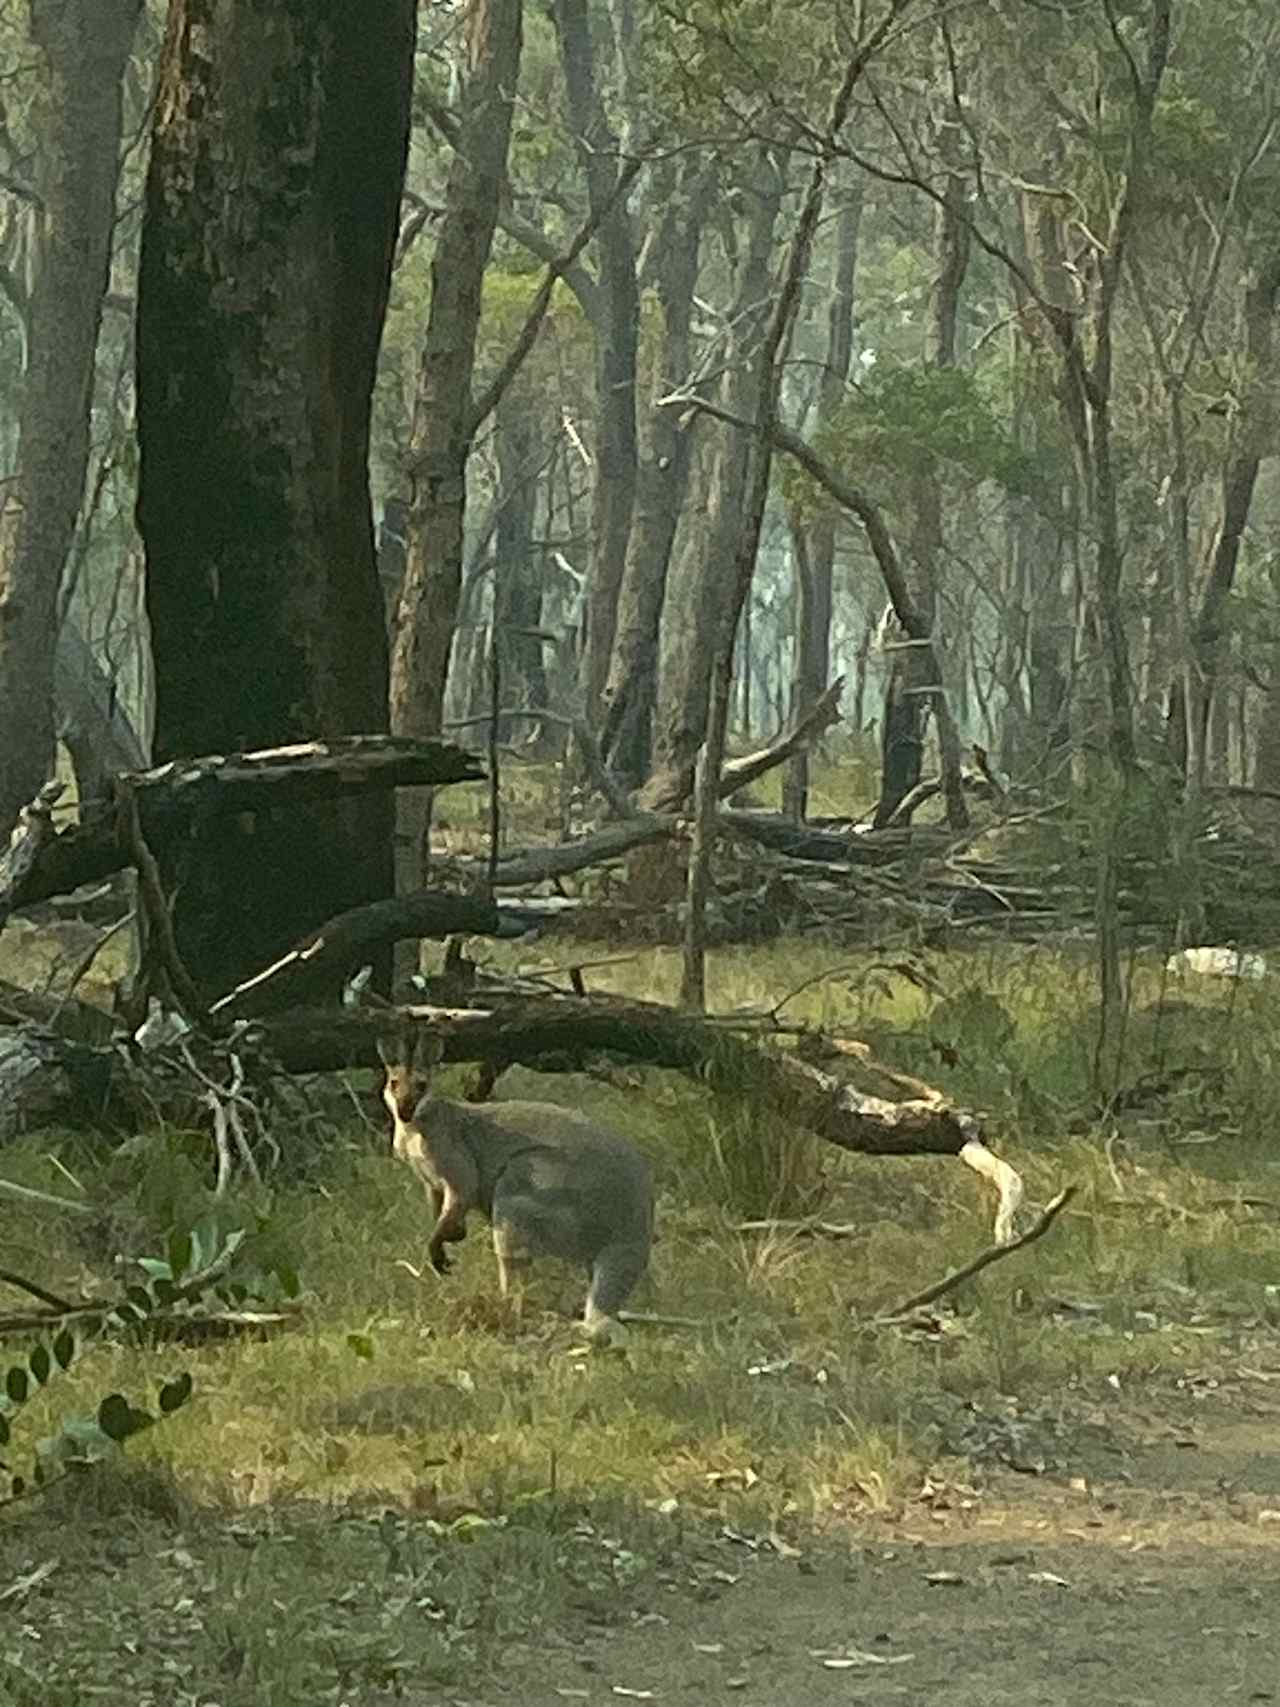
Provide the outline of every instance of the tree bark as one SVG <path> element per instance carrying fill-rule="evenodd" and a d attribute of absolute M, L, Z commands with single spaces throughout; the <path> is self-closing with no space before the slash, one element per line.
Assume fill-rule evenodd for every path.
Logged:
<path fill-rule="evenodd" d="M 173 0 L 162 58 L 144 214 L 138 305 L 139 524 L 146 549 L 147 604 L 155 655 L 156 757 L 238 749 L 386 727 L 387 652 L 368 489 L 369 402 L 389 283 L 407 144 L 415 10 L 412 0 L 369 0 L 357 10 L 334 0 L 260 8 Z M 209 824 L 165 869 L 171 887 L 181 875 L 173 921 L 179 950 L 201 993 L 214 995 L 273 958 L 326 917 L 388 894 L 392 881 L 391 796 L 280 815 L 267 810 Z"/>
<path fill-rule="evenodd" d="M 1167 729 L 1173 758 L 1185 774 L 1198 752 L 1202 763 L 1207 750 L 1211 708 L 1217 684 L 1226 613 L 1263 456 L 1274 449 L 1276 402 L 1275 320 L 1280 292 L 1280 255 L 1272 255 L 1249 281 L 1244 306 L 1245 368 L 1249 378 L 1233 445 L 1223 468 L 1220 524 L 1213 544 L 1192 629 L 1190 671 L 1173 683 Z M 1189 743 L 1189 732 L 1198 738 Z"/>
<path fill-rule="evenodd" d="M 54 768 L 54 695 L 58 594 L 84 491 L 97 340 L 109 273 L 122 129 L 122 80 L 142 0 L 30 0 L 30 30 L 41 60 L 43 121 L 35 244 L 36 277 L 28 305 L 25 373 L 19 419 L 18 474 L 0 518 L 0 840 Z"/>
<path fill-rule="evenodd" d="M 522 45 L 522 0 L 478 0 L 468 12 L 467 61 L 458 126 L 431 271 L 431 303 L 421 354 L 409 457 L 412 487 L 405 570 L 394 629 L 390 691 L 391 727 L 401 735 L 430 736 L 440 732 L 462 578 L 467 464 L 478 421 L 473 390 L 483 283 L 504 189 L 514 96 Z M 406 799 L 400 814 L 400 889 L 415 888 L 425 882 L 430 802 Z"/>
<path fill-rule="evenodd" d="M 652 393 L 640 417 L 640 452 L 635 509 L 620 589 L 613 647 L 604 692 L 603 754 L 626 788 L 638 788 L 648 774 L 657 683 L 660 625 L 677 526 L 688 491 L 694 436 L 672 411 L 659 408 L 659 399 L 686 379 L 690 365 L 690 329 L 702 229 L 715 182 L 712 173 L 688 156 L 675 174 L 666 215 L 657 238 L 654 287 L 664 319 Z"/>
<path fill-rule="evenodd" d="M 547 706 L 548 697 L 541 631 L 543 600 L 541 552 L 533 545 L 537 508 L 539 462 L 535 429 L 524 400 L 509 391 L 497 410 L 498 509 L 494 541 L 494 589 L 496 630 L 502 654 L 503 705 L 519 709 Z M 510 743 L 514 733 L 510 718 L 500 724 L 500 740 Z M 530 725 L 526 719 L 521 733 L 529 733 Z"/>
<path fill-rule="evenodd" d="M 821 693 L 829 674 L 833 574 L 837 525 L 835 515 L 828 509 L 804 529 L 794 557 L 796 573 L 796 628 L 792 686 L 792 712 Z M 828 314 L 827 350 L 819 398 L 820 419 L 828 420 L 843 400 L 851 366 L 854 324 L 854 288 L 863 197 L 860 181 L 843 195 L 836 224 L 835 270 Z M 805 748 L 790 760 L 783 781 L 783 810 L 801 823 L 807 814 L 810 754 Z"/>
<path fill-rule="evenodd" d="M 717 637 L 734 598 L 734 559 L 741 530 L 749 466 L 749 439 L 744 431 L 718 429 L 712 450 L 705 525 L 691 529 L 675 568 L 663 613 L 662 652 L 654 730 L 652 772 L 638 799 L 649 810 L 674 810 L 689 795 L 695 761 L 707 728 L 708 690 Z M 731 329 L 718 396 L 738 420 L 754 420 L 760 401 L 759 347 L 768 321 L 774 237 L 784 186 L 784 174 L 769 148 L 759 149 L 732 302 L 726 320 Z"/>
<path fill-rule="evenodd" d="M 636 377 L 639 329 L 639 302 L 632 223 L 624 198 L 614 196 L 620 169 L 617 139 L 611 131 L 602 98 L 586 0 L 553 0 L 569 121 L 585 177 L 589 208 L 596 224 L 597 282 L 592 320 L 596 359 L 596 412 L 592 501 L 592 547 L 587 579 L 580 675 L 583 708 L 590 719 L 597 715 L 608 672 L 636 493 L 637 461 Z"/>
<path fill-rule="evenodd" d="M 886 685 L 883 730 L 882 789 L 874 820 L 876 829 L 891 824 L 901 803 L 920 784 L 927 712 L 934 695 L 940 703 L 946 693 L 941 671 L 944 650 L 937 632 L 940 611 L 939 582 L 944 542 L 942 493 L 937 465 L 930 459 L 914 476 L 914 524 L 911 541 L 916 577 L 916 601 L 928 623 L 932 645 L 928 652 L 912 643 L 893 650 Z M 936 275 L 930 297 L 926 360 L 941 370 L 955 366 L 960 295 L 970 259 L 970 230 L 965 210 L 966 184 L 958 173 L 950 172 L 935 212 Z M 969 817 L 962 790 L 959 742 L 951 718 L 938 721 L 939 754 L 948 823 L 956 830 L 967 829 Z"/>

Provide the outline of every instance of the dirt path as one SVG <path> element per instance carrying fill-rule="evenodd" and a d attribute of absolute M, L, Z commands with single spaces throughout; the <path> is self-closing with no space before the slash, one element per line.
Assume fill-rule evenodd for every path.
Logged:
<path fill-rule="evenodd" d="M 770 1707 L 793 1703 L 905 1701 L 959 1707 L 1098 1707 L 1207 1707 L 1220 1703 L 1280 1701 L 1280 1425 L 1263 1417 L 1190 1415 L 1164 1415 L 1144 1434 L 1142 1419 L 1132 1418 L 1125 1448 L 1082 1446 L 1080 1474 L 1041 1480 L 1006 1472 L 991 1479 L 980 1498 L 944 1489 L 897 1520 L 862 1528 L 853 1544 L 831 1540 L 798 1558 L 780 1558 L 765 1539 L 720 1537 L 667 1576 L 622 1623 L 608 1628 L 584 1608 L 582 1627 L 557 1646 L 516 1659 L 492 1694 L 468 1699 L 546 1704 L 644 1699 Z"/>

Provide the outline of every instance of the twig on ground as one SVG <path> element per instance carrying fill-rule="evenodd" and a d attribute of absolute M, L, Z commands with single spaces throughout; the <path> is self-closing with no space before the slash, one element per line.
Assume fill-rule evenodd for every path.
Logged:
<path fill-rule="evenodd" d="M 0 1282 L 25 1292 L 59 1313 L 72 1310 L 76 1307 L 65 1299 L 47 1290 L 38 1284 L 11 1271 L 0 1269 Z"/>
<path fill-rule="evenodd" d="M 94 1207 L 9 1181 L 0 1178 L 0 1197 L 8 1197 L 19 1201 L 37 1203 L 76 1214 L 90 1216 L 98 1213 Z"/>
<path fill-rule="evenodd" d="M 892 1325 L 950 1292 L 996 1261 L 1036 1241 L 1046 1233 L 1061 1212 L 1076 1194 L 1077 1187 L 1071 1185 L 1063 1189 L 1047 1206 L 1034 1225 L 1023 1234 L 1009 1242 L 988 1247 L 967 1263 L 947 1275 L 937 1282 L 903 1301 L 893 1310 L 874 1318 L 874 1326 Z"/>
<path fill-rule="evenodd" d="M 704 1327 L 707 1324 L 703 1320 L 643 1312 L 620 1310 L 616 1314 L 616 1319 L 623 1324 L 632 1324 L 694 1330 Z"/>
<path fill-rule="evenodd" d="M 835 1223 L 809 1219 L 779 1219 L 767 1218 L 736 1223 L 732 1230 L 736 1233 L 786 1233 L 798 1237 L 821 1237 L 833 1239 L 844 1239 L 857 1237 L 865 1234 L 867 1228 L 855 1224 Z"/>

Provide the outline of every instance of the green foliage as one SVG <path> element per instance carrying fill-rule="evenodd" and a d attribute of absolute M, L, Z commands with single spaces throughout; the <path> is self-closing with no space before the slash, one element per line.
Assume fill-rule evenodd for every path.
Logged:
<path fill-rule="evenodd" d="M 854 397 L 831 418 L 818 438 L 819 451 L 838 465 L 872 472 L 884 482 L 919 475 L 995 482 L 1014 494 L 1030 496 L 1039 488 L 1037 463 L 1016 441 L 1001 412 L 990 402 L 981 376 L 966 368 L 886 363 L 873 367 Z"/>
<path fill-rule="evenodd" d="M 4 1373 L 0 1402 L 0 1452 L 12 1449 L 17 1415 L 57 1376 L 69 1372 L 87 1350 L 120 1333 L 135 1339 L 164 1320 L 199 1313 L 211 1303 L 221 1308 L 242 1306 L 250 1297 L 263 1301 L 297 1296 L 298 1278 L 286 1264 L 276 1264 L 267 1269 L 237 1261 L 250 1233 L 241 1226 L 222 1231 L 215 1216 L 205 1215 L 192 1226 L 171 1232 L 164 1257 L 140 1257 L 135 1264 L 142 1277 L 129 1283 L 117 1299 L 64 1312 L 62 1323 L 48 1339 L 36 1339 L 23 1362 L 11 1364 Z M 8 1500 L 45 1487 L 63 1475 L 114 1459 L 129 1440 L 185 1407 L 193 1393 L 193 1376 L 185 1370 L 159 1384 L 154 1411 L 139 1407 L 118 1391 L 105 1394 L 92 1413 L 64 1416 L 54 1434 L 37 1442 L 29 1471 L 19 1472 L 0 1456 L 0 1471 L 8 1480 Z"/>

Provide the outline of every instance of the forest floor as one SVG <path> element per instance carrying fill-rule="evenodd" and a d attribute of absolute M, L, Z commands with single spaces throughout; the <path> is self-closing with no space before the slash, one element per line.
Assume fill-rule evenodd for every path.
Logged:
<path fill-rule="evenodd" d="M 1088 964 L 1007 946 L 934 958 L 927 990 L 832 950 L 830 972 L 787 1010 L 872 1037 L 877 1050 L 984 1111 L 994 1146 L 1024 1172 L 1033 1208 L 1070 1182 L 1078 1193 L 1046 1237 L 946 1298 L 918 1326 L 877 1327 L 875 1318 L 988 1243 L 992 1206 L 973 1174 L 947 1160 L 848 1157 L 672 1075 L 503 1077 L 499 1095 L 546 1097 L 599 1111 L 647 1147 L 661 1181 L 660 1238 L 638 1308 L 688 1317 L 690 1327 L 636 1326 L 622 1352 L 585 1354 L 572 1322 L 581 1282 L 548 1271 L 522 1324 L 503 1316 L 479 1227 L 446 1281 L 419 1278 L 425 1222 L 421 1196 L 389 1157 L 373 1080 L 354 1076 L 344 1125 L 294 1137 L 284 1173 L 264 1196 L 224 1200 L 217 1213 L 293 1263 L 303 1279 L 300 1325 L 277 1336 L 178 1347 L 99 1345 L 16 1414 L 11 1467 L 53 1423 L 115 1389 L 142 1400 L 179 1367 L 195 1380 L 193 1402 L 109 1464 L 0 1511 L 0 1707 L 271 1707 L 652 1701 L 1135 1704 L 1280 1700 L 1280 1157 L 1274 1143 L 1280 1019 L 1272 987 L 1184 989 L 1155 1022 L 1135 993 L 1131 1073 L 1154 1091 L 1121 1119 L 1090 1110 Z M 207 1137 L 161 1130 L 107 1152 L 75 1133 L 34 1135 L 4 1150 L 5 1177 L 95 1206 L 93 1216 L 2 1212 L 0 1264 L 67 1294 L 110 1286 L 117 1258 L 162 1251 L 167 1230 L 209 1209 Z M 810 943 L 717 954 L 710 998 L 720 1011 L 776 999 L 812 974 L 824 951 Z M 601 974 L 633 994 L 666 995 L 671 958 L 649 953 Z M 842 1238 L 740 1224 L 808 1216 L 842 1228 Z M 30 1349 L 10 1336 L 0 1363 Z"/>

